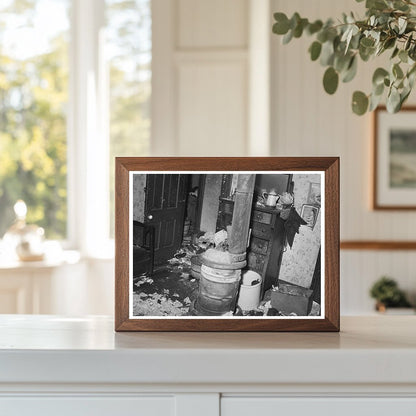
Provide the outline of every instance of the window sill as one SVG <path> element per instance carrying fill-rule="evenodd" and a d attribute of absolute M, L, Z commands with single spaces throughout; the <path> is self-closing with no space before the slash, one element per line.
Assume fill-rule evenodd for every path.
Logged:
<path fill-rule="evenodd" d="M 47 269 L 59 267 L 63 265 L 72 264 L 76 264 L 80 262 L 81 258 L 79 251 L 73 250 L 63 250 L 58 253 L 52 253 L 55 255 L 47 254 L 43 260 L 37 261 L 22 261 L 7 254 L 3 252 L 0 256 L 0 270 L 32 270 Z"/>

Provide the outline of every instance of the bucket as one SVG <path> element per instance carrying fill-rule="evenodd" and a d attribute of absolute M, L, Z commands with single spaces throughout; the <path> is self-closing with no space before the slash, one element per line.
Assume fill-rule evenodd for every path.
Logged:
<path fill-rule="evenodd" d="M 242 279 L 242 283 L 240 289 L 238 300 L 238 306 L 244 311 L 250 311 L 257 308 L 260 302 L 261 283 L 262 279 L 260 274 L 251 270 L 243 272 Z M 256 284 L 252 285 L 252 281 L 253 282 L 257 280 L 260 281 Z"/>
<path fill-rule="evenodd" d="M 201 267 L 201 278 L 199 284 L 199 291 L 195 307 L 201 315 L 222 315 L 230 311 L 234 311 L 235 307 L 237 292 L 241 276 L 241 270 L 214 269 L 203 264 Z"/>

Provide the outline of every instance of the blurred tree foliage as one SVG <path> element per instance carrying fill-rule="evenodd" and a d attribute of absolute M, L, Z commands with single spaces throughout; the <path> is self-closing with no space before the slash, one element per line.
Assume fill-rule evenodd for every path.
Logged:
<path fill-rule="evenodd" d="M 58 34 L 53 40 L 47 53 L 20 59 L 6 52 L 3 39 L 7 31 L 7 19 L 18 19 L 22 26 L 31 26 L 34 8 L 33 0 L 15 0 L 0 8 L 0 238 L 14 220 L 13 206 L 17 199 L 23 199 L 28 205 L 28 222 L 37 224 L 45 228 L 48 238 L 64 238 L 66 234 L 67 200 L 66 181 L 67 168 L 66 163 L 66 129 L 65 108 L 68 97 L 68 41 L 65 33 Z"/>
<path fill-rule="evenodd" d="M 109 51 L 110 77 L 110 219 L 110 234 L 114 236 L 114 157 L 119 156 L 145 156 L 149 154 L 151 120 L 150 109 L 151 87 L 151 0 L 107 0 L 107 35 Z"/>
<path fill-rule="evenodd" d="M 13 206 L 17 199 L 23 199 L 28 205 L 28 221 L 44 227 L 48 238 L 65 238 L 67 219 L 67 157 L 66 112 L 68 104 L 68 34 L 65 30 L 52 39 L 47 52 L 19 60 L 5 51 L 3 39 L 8 29 L 8 19 L 16 19 L 20 25 L 29 27 L 33 26 L 37 3 L 43 0 L 7 0 L 0 8 L 0 239 L 14 219 Z M 151 13 L 150 0 L 106 0 L 107 24 L 107 51 L 109 68 L 110 130 L 110 203 L 111 219 L 114 218 L 114 156 L 142 156 L 148 154 L 150 131 L 151 60 Z M 113 219 L 109 229 L 113 233 Z"/>

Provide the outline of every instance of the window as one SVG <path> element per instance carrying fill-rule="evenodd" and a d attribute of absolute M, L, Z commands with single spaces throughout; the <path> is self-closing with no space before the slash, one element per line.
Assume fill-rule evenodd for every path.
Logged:
<path fill-rule="evenodd" d="M 27 220 L 44 227 L 48 238 L 66 238 L 67 198 L 66 175 L 67 166 L 66 107 L 68 99 L 68 79 L 69 13 L 70 5 L 68 0 L 37 0 L 31 1 L 3 0 L 0 9 L 0 236 L 2 236 L 14 219 L 13 206 L 17 199 L 24 199 L 29 207 Z"/>
<path fill-rule="evenodd" d="M 151 7 L 150 0 L 107 0 L 106 14 L 107 44 L 110 88 L 109 92 L 110 100 L 110 145 L 109 149 L 110 157 L 110 236 L 114 235 L 114 156 L 141 156 L 149 154 L 150 122 L 151 70 Z"/>
<path fill-rule="evenodd" d="M 47 238 L 69 240 L 73 246 L 91 254 L 91 249 L 113 235 L 114 201 L 114 157 L 128 155 L 148 155 L 150 136 L 151 57 L 151 0 L 2 0 L 0 7 L 0 239 L 13 220 L 13 206 L 17 199 L 24 199 L 28 206 L 28 222 L 35 223 L 45 228 Z"/>

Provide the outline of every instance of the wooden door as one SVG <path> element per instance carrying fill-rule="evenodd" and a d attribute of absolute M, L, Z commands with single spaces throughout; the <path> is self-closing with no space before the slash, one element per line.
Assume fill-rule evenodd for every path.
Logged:
<path fill-rule="evenodd" d="M 148 174 L 146 183 L 145 223 L 155 226 L 155 264 L 161 264 L 172 258 L 176 251 L 180 248 L 182 241 L 187 191 L 187 183 L 188 175 L 176 174 Z"/>

